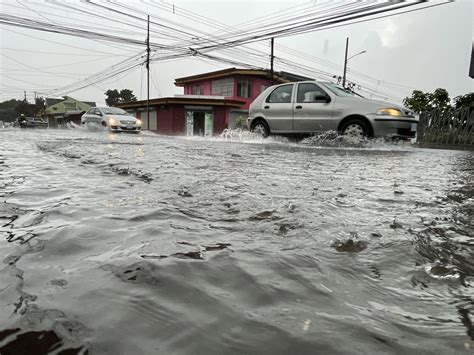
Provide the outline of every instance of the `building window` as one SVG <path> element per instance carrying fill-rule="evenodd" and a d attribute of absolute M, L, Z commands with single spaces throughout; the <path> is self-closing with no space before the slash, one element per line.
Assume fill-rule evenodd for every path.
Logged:
<path fill-rule="evenodd" d="M 228 97 L 232 97 L 234 94 L 234 81 L 231 77 L 230 79 L 225 79 L 212 81 L 212 89 L 211 91 L 212 95 L 216 95 Z"/>
<path fill-rule="evenodd" d="M 192 95 L 203 95 L 203 89 L 201 85 L 192 85 L 191 89 L 192 93 Z"/>
<path fill-rule="evenodd" d="M 248 79 L 239 79 L 237 83 L 237 96 L 239 97 L 246 98 L 250 98 L 251 94 L 251 85 Z"/>

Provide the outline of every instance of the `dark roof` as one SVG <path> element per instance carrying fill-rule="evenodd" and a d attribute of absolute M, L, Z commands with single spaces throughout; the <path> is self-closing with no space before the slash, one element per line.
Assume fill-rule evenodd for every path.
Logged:
<path fill-rule="evenodd" d="M 64 117 L 74 116 L 77 115 L 81 115 L 87 111 L 81 110 L 77 110 L 75 111 L 66 111 L 68 112 L 64 113 Z"/>
<path fill-rule="evenodd" d="M 312 81 L 316 79 L 312 78 L 311 78 L 295 74 L 289 72 L 281 71 L 276 74 L 280 76 L 280 77 L 290 81 L 292 82 L 299 81 Z"/>
<path fill-rule="evenodd" d="M 224 106 L 241 107 L 246 103 L 242 101 L 230 99 L 225 99 L 194 97 L 166 97 L 164 98 L 160 98 L 150 99 L 149 104 L 150 106 L 165 105 L 192 105 L 215 106 Z M 148 101 L 144 100 L 131 102 L 121 103 L 115 105 L 116 107 L 125 108 L 139 108 L 146 107 Z"/>
<path fill-rule="evenodd" d="M 49 107 L 57 104 L 66 100 L 71 97 L 65 96 L 62 98 L 46 98 L 46 107 Z M 72 99 L 86 104 L 95 108 L 96 104 L 95 102 L 90 102 L 77 100 L 73 98 Z"/>
<path fill-rule="evenodd" d="M 229 68 L 227 69 L 211 72 L 185 77 L 175 79 L 175 86 L 183 86 L 191 82 L 206 80 L 215 79 L 232 76 L 241 75 L 258 76 L 270 79 L 271 75 L 271 71 L 266 69 L 249 69 Z M 306 77 L 296 74 L 280 71 L 282 72 L 274 72 L 274 81 L 277 83 L 282 83 L 296 81 L 311 80 L 315 80 L 312 78 Z"/>

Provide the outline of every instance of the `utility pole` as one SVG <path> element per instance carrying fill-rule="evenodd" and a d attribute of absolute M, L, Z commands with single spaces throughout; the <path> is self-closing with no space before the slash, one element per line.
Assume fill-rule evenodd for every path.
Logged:
<path fill-rule="evenodd" d="M 342 84 L 343 88 L 345 88 L 346 80 L 347 62 L 349 40 L 348 36 L 346 39 L 345 57 L 344 64 L 343 78 L 343 82 Z"/>
<path fill-rule="evenodd" d="M 26 95 L 26 91 L 24 91 L 24 101 L 27 101 Z"/>
<path fill-rule="evenodd" d="M 270 55 L 271 63 L 271 85 L 275 84 L 274 83 L 274 37 L 272 37 L 271 40 L 271 57 Z"/>
<path fill-rule="evenodd" d="M 149 69 L 150 59 L 150 34 L 149 30 L 150 26 L 150 17 L 148 14 L 147 19 L 147 37 L 146 41 L 147 49 L 146 48 L 147 54 L 146 64 L 147 74 L 147 125 L 148 131 L 150 128 L 149 124 L 150 120 L 149 97 L 150 95 L 150 73 Z"/>

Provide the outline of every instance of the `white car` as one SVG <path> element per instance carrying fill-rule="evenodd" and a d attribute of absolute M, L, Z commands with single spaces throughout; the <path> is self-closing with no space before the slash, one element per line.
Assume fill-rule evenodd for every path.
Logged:
<path fill-rule="evenodd" d="M 81 118 L 81 125 L 90 124 L 95 124 L 103 126 L 113 131 L 136 132 L 141 132 L 141 121 L 122 109 L 114 107 L 93 107 L 86 112 Z"/>

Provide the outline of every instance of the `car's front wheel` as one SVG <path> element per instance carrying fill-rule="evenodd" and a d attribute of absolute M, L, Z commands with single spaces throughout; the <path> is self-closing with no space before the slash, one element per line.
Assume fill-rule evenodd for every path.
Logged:
<path fill-rule="evenodd" d="M 369 136 L 369 130 L 365 122 L 359 119 L 351 119 L 342 126 L 341 132 L 343 136 L 351 137 L 352 138 L 361 139 Z"/>
<path fill-rule="evenodd" d="M 268 137 L 270 133 L 270 130 L 266 122 L 264 121 L 258 120 L 260 121 L 255 122 L 252 126 L 251 132 L 255 134 L 264 138 Z"/>

